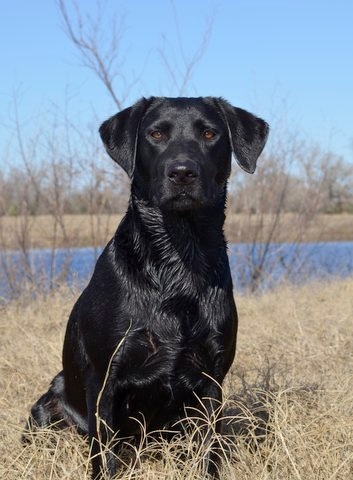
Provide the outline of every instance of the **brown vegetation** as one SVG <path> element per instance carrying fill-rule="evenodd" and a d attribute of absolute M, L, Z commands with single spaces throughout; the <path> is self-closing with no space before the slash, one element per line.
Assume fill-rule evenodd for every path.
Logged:
<path fill-rule="evenodd" d="M 47 215 L 7 217 L 0 217 L 0 281 L 9 287 L 7 296 L 16 296 L 21 293 L 22 289 L 30 287 L 36 289 L 40 284 L 44 288 L 51 288 L 60 283 L 66 277 L 72 256 L 72 247 L 94 246 L 96 258 L 99 252 L 98 247 L 102 247 L 111 239 L 123 215 L 93 214 L 91 215 L 62 215 L 58 217 Z M 243 286 L 253 291 L 257 290 L 270 273 L 267 266 L 283 265 L 281 249 L 269 251 L 268 247 L 273 242 L 290 242 L 299 247 L 300 242 L 353 241 L 353 214 L 318 214 L 311 221 L 303 222 L 300 214 L 291 213 L 271 214 L 233 214 L 228 212 L 225 227 L 226 237 L 230 243 L 248 243 L 246 262 L 250 270 L 250 281 L 248 276 Z M 35 248 L 45 248 L 50 250 L 50 266 L 34 266 L 30 250 Z M 64 264 L 59 268 L 54 265 L 58 248 L 66 248 Z M 6 250 L 18 250 L 16 262 L 6 254 Z M 294 264 L 292 259 L 286 266 L 289 277 Z M 260 256 L 253 256 L 251 253 L 255 245 Z M 296 257 L 300 255 L 300 247 L 294 251 Z M 305 262 L 305 258 L 296 258 L 301 262 Z"/>
<path fill-rule="evenodd" d="M 62 215 L 63 231 L 58 230 L 54 240 L 54 220 L 52 216 L 48 215 L 29 216 L 26 220 L 23 216 L 0 218 L 0 238 L 1 250 L 7 250 L 11 249 L 20 250 L 23 242 L 24 229 L 27 236 L 25 240 L 27 248 L 51 248 L 55 242 L 55 248 L 62 248 L 88 246 L 104 246 L 114 233 L 123 215 L 119 214 L 103 214 L 99 215 Z M 353 241 L 353 214 L 321 214 L 316 216 L 306 230 L 304 240 L 308 242 L 335 241 Z M 234 243 L 252 243 L 258 237 L 259 242 L 262 238 L 266 238 L 273 223 L 273 217 L 269 214 L 262 216 L 261 221 L 257 215 L 249 214 L 233 214 L 229 212 L 226 221 L 225 230 L 228 241 Z M 293 213 L 288 213 L 281 216 L 279 227 L 273 236 L 272 241 L 279 242 L 296 242 L 298 231 L 296 227 L 297 216 Z"/>
<path fill-rule="evenodd" d="M 86 246 L 104 246 L 112 236 L 123 216 L 118 214 L 116 215 L 64 215 L 62 221 L 64 227 L 62 231 L 58 231 L 56 239 L 53 238 L 54 226 L 54 221 L 52 216 L 48 215 L 39 215 L 28 218 L 27 239 L 28 248 L 51 248 L 55 242 L 55 247 L 60 248 L 64 248 Z M 0 218 L 0 229 L 2 237 L 1 242 L 1 249 L 20 249 L 20 243 L 25 219 L 22 217 L 6 217 Z"/>
<path fill-rule="evenodd" d="M 227 421 L 238 433 L 227 440 L 230 449 L 228 461 L 224 464 L 223 479 L 252 480 L 270 479 L 335 480 L 351 478 L 353 473 L 353 396 L 352 391 L 353 351 L 353 280 L 348 280 L 327 284 L 314 284 L 300 288 L 284 287 L 262 296 L 247 296 L 236 298 L 241 319 L 236 360 L 224 388 L 227 399 Z M 57 434 L 45 432 L 35 436 L 33 444 L 23 447 L 19 441 L 29 407 L 60 368 L 62 343 L 67 317 L 77 294 L 64 289 L 52 293 L 47 297 L 39 295 L 36 299 L 23 297 L 6 305 L 1 311 L 1 400 L 0 477 L 4 480 L 30 479 L 41 480 L 88 479 L 88 453 L 86 443 L 75 434 L 68 432 Z M 139 447 L 137 461 L 120 475 L 120 479 L 201 479 L 198 469 L 199 453 L 192 450 L 188 440 L 177 439 L 172 443 L 150 443 Z M 265 410 L 269 417 L 266 434 L 258 429 L 257 410 Z M 182 458 L 180 451 L 188 451 L 190 457 Z"/>
<path fill-rule="evenodd" d="M 317 214 L 305 227 L 305 231 L 300 232 L 300 241 L 305 242 L 353 241 L 353 214 Z M 225 232 L 228 240 L 235 243 L 245 243 L 260 242 L 267 238 L 273 226 L 273 215 L 269 214 L 265 214 L 261 216 L 249 214 L 230 214 L 226 220 Z M 270 240 L 274 242 L 298 242 L 298 231 L 301 226 L 300 214 L 292 213 L 282 213 L 278 221 L 278 225 Z"/>

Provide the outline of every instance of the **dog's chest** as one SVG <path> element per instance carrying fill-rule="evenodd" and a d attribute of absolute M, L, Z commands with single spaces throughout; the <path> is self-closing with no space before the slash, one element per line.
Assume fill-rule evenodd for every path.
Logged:
<path fill-rule="evenodd" d="M 160 301 L 143 305 L 135 314 L 130 332 L 127 337 L 121 353 L 119 370 L 124 383 L 129 384 L 149 384 L 157 382 L 167 385 L 179 384 L 192 385 L 199 381 L 202 372 L 213 375 L 214 360 L 219 350 L 223 349 L 223 338 L 219 330 L 220 322 L 220 308 L 217 302 L 209 302 L 206 295 L 201 295 L 197 302 L 184 299 L 183 303 L 180 297 L 170 298 L 168 302 L 161 296 Z M 215 300 L 215 295 L 211 298 Z"/>

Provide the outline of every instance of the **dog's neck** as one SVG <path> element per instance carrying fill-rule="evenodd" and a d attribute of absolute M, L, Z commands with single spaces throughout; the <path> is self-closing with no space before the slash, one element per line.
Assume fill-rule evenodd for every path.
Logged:
<path fill-rule="evenodd" d="M 137 198 L 132 195 L 129 202 L 129 207 L 121 230 L 119 227 L 117 240 L 120 244 L 119 238 L 124 230 L 127 235 L 125 239 L 133 249 L 135 256 L 142 262 L 147 262 L 155 269 L 167 266 L 178 265 L 195 273 L 202 273 L 206 275 L 211 275 L 216 272 L 226 256 L 226 244 L 223 231 L 225 217 L 223 200 L 216 206 L 184 212 L 163 210 Z"/>
<path fill-rule="evenodd" d="M 137 221 L 145 234 L 150 237 L 150 241 L 157 247 L 161 237 L 176 248 L 181 247 L 185 244 L 194 243 L 205 249 L 211 248 L 215 246 L 219 247 L 224 241 L 223 228 L 225 219 L 224 206 L 224 200 L 220 201 L 218 205 L 184 211 L 168 210 L 153 206 L 142 200 L 138 199 L 132 195 L 130 199 L 129 210 L 133 213 L 135 222 Z"/>

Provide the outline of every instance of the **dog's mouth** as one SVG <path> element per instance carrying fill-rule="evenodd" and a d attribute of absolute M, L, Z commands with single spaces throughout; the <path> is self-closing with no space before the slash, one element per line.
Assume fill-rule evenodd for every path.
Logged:
<path fill-rule="evenodd" d="M 202 206 L 200 199 L 188 191 L 182 190 L 167 198 L 163 201 L 161 206 L 166 209 L 179 211 L 190 210 L 196 209 Z"/>

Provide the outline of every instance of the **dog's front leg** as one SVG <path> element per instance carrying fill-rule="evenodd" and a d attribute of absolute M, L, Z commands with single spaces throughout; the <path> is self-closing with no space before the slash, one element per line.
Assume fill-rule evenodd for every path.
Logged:
<path fill-rule="evenodd" d="M 113 442 L 115 442 L 114 433 L 113 415 L 114 397 L 114 391 L 106 384 L 104 389 L 100 386 L 101 384 L 95 379 L 91 381 L 87 390 L 87 406 L 88 412 L 89 434 L 92 470 L 92 480 L 99 480 L 105 475 L 111 477 L 116 473 L 117 467 L 117 461 L 114 452 L 114 447 Z"/>
<path fill-rule="evenodd" d="M 206 452 L 203 458 L 203 462 L 202 469 L 204 474 L 208 474 L 211 478 L 215 480 L 219 478 L 219 468 L 222 457 L 219 441 L 222 428 L 221 418 L 222 416 L 222 391 L 218 384 L 210 379 L 211 383 L 204 387 L 198 396 L 200 402 L 198 419 L 196 418 L 198 434 L 198 442 L 201 447 L 202 444 Z"/>

